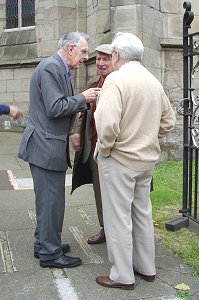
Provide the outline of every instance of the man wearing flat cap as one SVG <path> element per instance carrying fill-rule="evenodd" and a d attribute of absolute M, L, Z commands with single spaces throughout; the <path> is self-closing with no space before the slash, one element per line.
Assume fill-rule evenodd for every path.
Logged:
<path fill-rule="evenodd" d="M 81 125 L 78 131 L 78 133 L 74 133 L 71 137 L 71 141 L 76 151 L 75 156 L 73 171 L 72 184 L 72 192 L 78 187 L 82 185 L 92 183 L 93 185 L 95 199 L 99 223 L 101 229 L 99 233 L 93 236 L 88 239 L 88 244 L 99 244 L 105 242 L 104 226 L 103 221 L 102 207 L 100 187 L 98 171 L 97 163 L 93 158 L 94 151 L 97 139 L 97 137 L 94 119 L 94 113 L 97 105 L 93 103 L 90 110 L 84 111 L 81 117 Z M 102 87 L 105 79 L 113 70 L 112 68 L 111 53 L 111 49 L 109 44 L 102 44 L 96 48 L 96 64 L 99 75 L 96 76 L 88 82 L 87 88 L 99 87 L 100 88 Z"/>

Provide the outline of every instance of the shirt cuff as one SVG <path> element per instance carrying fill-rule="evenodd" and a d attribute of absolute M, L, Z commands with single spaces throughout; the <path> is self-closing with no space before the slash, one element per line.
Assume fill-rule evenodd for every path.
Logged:
<path fill-rule="evenodd" d="M 0 113 L 3 114 L 9 114 L 10 112 L 10 107 L 7 105 L 2 104 L 1 106 L 0 104 Z"/>

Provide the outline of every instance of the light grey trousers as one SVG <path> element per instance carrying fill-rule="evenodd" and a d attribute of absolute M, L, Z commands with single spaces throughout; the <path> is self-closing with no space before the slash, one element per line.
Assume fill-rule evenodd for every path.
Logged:
<path fill-rule="evenodd" d="M 100 181 L 105 232 L 106 236 L 108 254 L 111 265 L 110 278 L 118 283 L 131 284 L 135 282 L 134 274 L 134 270 L 146 275 L 155 275 L 155 255 L 154 232 L 152 217 L 152 209 L 150 197 L 150 187 L 153 170 L 145 171 L 134 171 L 129 169 L 111 157 L 103 157 L 98 154 L 98 166 Z"/>
<path fill-rule="evenodd" d="M 61 236 L 63 224 L 65 207 L 65 176 L 66 172 L 58 172 L 44 169 L 31 164 L 30 165 L 30 169 L 32 174 L 34 186 L 35 196 L 36 215 L 37 223 L 35 231 L 35 240 L 34 247 L 35 251 L 39 252 L 39 256 L 41 260 L 51 260 L 57 258 L 63 254 L 61 247 Z"/>

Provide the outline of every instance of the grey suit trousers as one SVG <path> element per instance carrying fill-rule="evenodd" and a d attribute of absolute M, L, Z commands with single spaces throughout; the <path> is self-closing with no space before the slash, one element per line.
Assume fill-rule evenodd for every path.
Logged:
<path fill-rule="evenodd" d="M 63 254 L 61 247 L 61 236 L 64 217 L 65 205 L 65 171 L 53 171 L 41 168 L 34 165 L 30 164 L 30 168 L 32 175 L 34 184 L 35 198 L 36 213 L 37 223 L 35 231 L 35 240 L 34 247 L 35 251 L 39 252 L 39 256 L 41 260 L 51 260 L 57 258 Z"/>
<path fill-rule="evenodd" d="M 152 209 L 150 197 L 150 186 L 153 170 L 145 171 L 135 171 L 129 169 L 111 157 L 103 157 L 98 154 L 98 166 L 100 181 L 105 232 L 106 236 L 108 254 L 111 265 L 111 269 L 109 277 L 116 282 L 127 284 L 131 284 L 135 282 L 134 274 L 134 270 L 146 275 L 155 275 L 155 257 L 154 230 L 152 218 Z"/>

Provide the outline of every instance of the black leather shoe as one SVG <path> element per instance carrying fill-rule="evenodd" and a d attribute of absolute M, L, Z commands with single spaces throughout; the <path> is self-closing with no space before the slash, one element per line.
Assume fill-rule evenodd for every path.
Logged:
<path fill-rule="evenodd" d="M 62 244 L 61 247 L 62 250 L 64 254 L 65 254 L 70 251 L 70 245 L 66 244 Z M 38 259 L 39 259 L 39 252 L 35 251 L 34 252 L 34 257 Z"/>
<path fill-rule="evenodd" d="M 78 266 L 82 263 L 81 259 L 77 257 L 71 257 L 63 255 L 56 259 L 48 261 L 40 261 L 40 266 L 44 268 L 70 268 Z"/>

